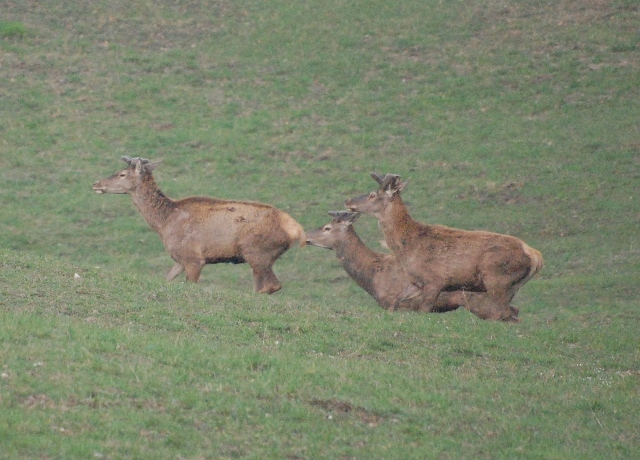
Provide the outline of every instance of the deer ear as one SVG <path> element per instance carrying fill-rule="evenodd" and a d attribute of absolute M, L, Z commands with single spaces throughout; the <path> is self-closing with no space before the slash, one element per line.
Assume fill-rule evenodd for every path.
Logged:
<path fill-rule="evenodd" d="M 132 158 L 128 156 L 122 156 L 121 159 L 125 162 L 130 165 L 131 164 Z"/>
<path fill-rule="evenodd" d="M 385 183 L 385 193 L 390 196 L 401 192 L 405 188 L 409 181 L 402 182 L 400 181 L 401 177 L 397 175 L 387 175 Z"/>
<path fill-rule="evenodd" d="M 401 177 L 399 175 L 393 174 L 386 174 L 382 179 L 381 184 L 380 182 L 381 189 L 385 190 L 386 191 L 393 187 L 397 184 Z"/>
<path fill-rule="evenodd" d="M 329 211 L 328 214 L 333 217 L 336 222 L 343 222 L 350 226 L 359 216 L 361 214 L 357 212 L 345 211 Z"/>
<path fill-rule="evenodd" d="M 341 221 L 345 220 L 348 216 L 349 212 L 347 211 L 330 211 L 327 213 L 335 219 Z"/>
<path fill-rule="evenodd" d="M 151 172 L 157 168 L 160 164 L 162 160 L 158 160 L 156 161 L 147 163 L 146 165 L 145 163 L 145 169 L 150 172 Z"/>
<path fill-rule="evenodd" d="M 384 180 L 384 176 L 374 172 L 373 172 L 369 174 L 371 175 L 371 177 L 381 186 Z"/>
<path fill-rule="evenodd" d="M 359 212 L 349 212 L 345 214 L 345 219 L 348 223 L 350 225 L 352 224 L 359 218 L 360 214 Z"/>

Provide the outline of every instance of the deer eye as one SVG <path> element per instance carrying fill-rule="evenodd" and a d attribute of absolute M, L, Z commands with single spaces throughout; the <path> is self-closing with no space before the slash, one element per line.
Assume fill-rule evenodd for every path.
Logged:
<path fill-rule="evenodd" d="M 374 199 L 376 198 L 376 194 L 375 192 L 371 192 L 369 195 L 369 199 L 372 200 L 370 199 Z"/>
<path fill-rule="evenodd" d="M 126 177 L 126 173 L 123 172 L 119 174 L 119 177 L 122 178 Z"/>
<path fill-rule="evenodd" d="M 331 230 L 331 226 L 325 226 L 323 229 L 323 231 L 327 232 Z"/>

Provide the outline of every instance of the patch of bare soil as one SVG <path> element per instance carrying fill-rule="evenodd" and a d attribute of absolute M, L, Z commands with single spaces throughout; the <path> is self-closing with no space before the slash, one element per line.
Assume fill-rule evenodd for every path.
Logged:
<path fill-rule="evenodd" d="M 524 186 L 524 181 L 508 181 L 500 185 L 493 183 L 487 183 L 485 187 L 474 186 L 466 193 L 458 195 L 458 199 L 472 199 L 484 204 L 494 202 L 511 205 L 510 204 L 524 203 L 525 199 L 522 195 L 522 189 Z"/>
<path fill-rule="evenodd" d="M 346 401 L 341 401 L 333 398 L 325 400 L 314 399 L 309 402 L 312 406 L 320 407 L 326 411 L 338 414 L 346 414 L 355 415 L 361 422 L 371 426 L 377 426 L 383 421 L 383 417 L 362 407 L 354 406 L 350 403 Z"/>

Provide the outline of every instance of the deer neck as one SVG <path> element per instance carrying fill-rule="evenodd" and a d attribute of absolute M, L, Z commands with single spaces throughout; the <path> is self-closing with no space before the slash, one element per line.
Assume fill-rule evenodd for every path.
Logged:
<path fill-rule="evenodd" d="M 342 240 L 340 245 L 335 248 L 337 258 L 343 268 L 357 283 L 361 287 L 371 294 L 372 284 L 379 255 L 367 247 L 359 238 L 355 231 L 351 230 L 346 238 Z"/>
<path fill-rule="evenodd" d="M 383 232 L 385 240 L 389 247 L 394 253 L 401 252 L 411 239 L 413 234 L 419 231 L 419 223 L 413 219 L 411 217 L 406 206 L 403 202 L 400 196 L 396 196 L 385 208 L 379 219 L 379 222 Z"/>
<path fill-rule="evenodd" d="M 165 195 L 156 184 L 153 177 L 150 174 L 143 177 L 140 185 L 132 193 L 132 197 L 134 204 L 149 226 L 158 233 L 161 234 L 167 219 L 175 207 L 174 201 Z"/>

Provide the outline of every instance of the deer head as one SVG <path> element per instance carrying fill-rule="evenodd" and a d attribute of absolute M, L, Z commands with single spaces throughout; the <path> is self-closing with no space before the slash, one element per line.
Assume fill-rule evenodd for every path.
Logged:
<path fill-rule="evenodd" d="M 385 176 L 375 173 L 371 173 L 371 177 L 379 184 L 379 188 L 371 193 L 347 200 L 344 205 L 351 211 L 359 212 L 376 215 L 380 214 L 390 202 L 394 200 L 406 186 L 408 182 L 401 182 L 401 176 L 393 174 L 386 174 Z"/>
<path fill-rule="evenodd" d="M 128 156 L 122 156 L 121 159 L 127 163 L 128 167 L 109 177 L 93 183 L 93 190 L 99 194 L 107 193 L 112 194 L 127 194 L 133 192 L 139 185 L 142 177 L 146 174 L 151 174 L 154 169 L 159 165 L 159 161 L 154 162 L 150 162 L 150 160 L 138 157 L 133 158 Z"/>
<path fill-rule="evenodd" d="M 360 215 L 359 213 L 346 211 L 330 211 L 329 213 L 333 218 L 331 222 L 315 230 L 310 231 L 306 233 L 307 239 L 307 243 L 316 246 L 328 249 L 334 249 L 343 238 Z"/>

